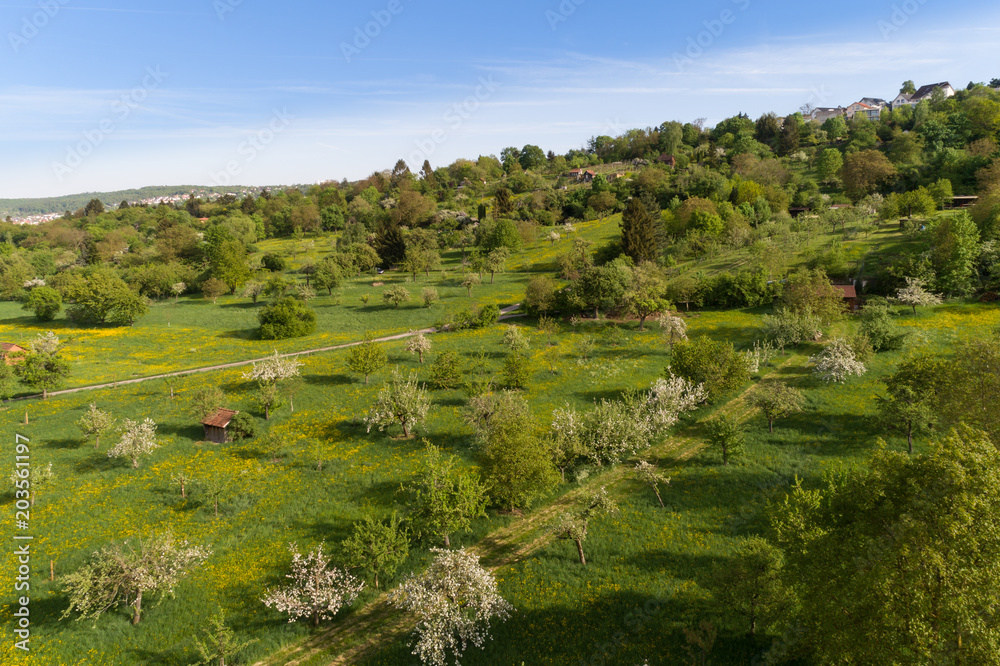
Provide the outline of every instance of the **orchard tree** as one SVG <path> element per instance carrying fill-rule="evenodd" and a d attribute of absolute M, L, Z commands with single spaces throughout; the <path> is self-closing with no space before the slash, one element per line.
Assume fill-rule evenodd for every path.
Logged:
<path fill-rule="evenodd" d="M 404 438 L 408 439 L 412 428 L 424 420 L 430 407 L 430 398 L 426 387 L 418 384 L 416 372 L 411 373 L 408 378 L 404 378 L 397 367 L 393 372 L 390 380 L 382 389 L 364 420 L 368 427 L 368 433 L 375 426 L 381 432 L 394 425 L 399 425 L 402 429 Z"/>
<path fill-rule="evenodd" d="M 769 627 L 793 607 L 794 597 L 792 592 L 782 579 L 784 560 L 781 550 L 763 538 L 754 536 L 748 538 L 735 552 L 733 558 L 714 572 L 712 584 L 714 600 L 724 614 L 736 616 L 745 622 L 751 636 L 756 636 L 760 624 Z"/>
<path fill-rule="evenodd" d="M 505 272 L 506 263 L 510 255 L 510 249 L 505 246 L 500 246 L 489 252 L 485 259 L 485 270 L 489 271 L 491 275 L 491 279 L 490 283 L 493 284 L 496 272 Z"/>
<path fill-rule="evenodd" d="M 62 345 L 59 339 L 51 330 L 43 335 L 39 334 L 30 345 L 31 352 L 23 356 L 21 361 L 14 366 L 14 372 L 22 383 L 32 388 L 42 390 L 43 399 L 47 399 L 48 392 L 61 386 L 64 380 L 69 374 L 69 363 L 60 356 Z"/>
<path fill-rule="evenodd" d="M 114 427 L 115 421 L 111 414 L 98 409 L 95 404 L 91 403 L 88 410 L 76 423 L 77 427 L 83 432 L 86 437 L 95 436 L 95 450 L 99 449 L 100 437 Z"/>
<path fill-rule="evenodd" d="M 176 543 L 170 531 L 138 542 L 134 547 L 129 541 L 108 546 L 93 555 L 87 564 L 63 578 L 71 602 L 62 617 L 77 613 L 82 618 L 98 619 L 105 612 L 124 604 L 133 608 L 132 625 L 140 623 L 143 599 L 155 595 L 172 596 L 179 580 L 187 574 L 191 568 L 201 563 L 211 555 L 211 550 L 198 546 L 189 546 L 186 541 Z"/>
<path fill-rule="evenodd" d="M 481 278 L 477 273 L 471 272 L 465 275 L 461 284 L 461 286 L 467 289 L 467 294 L 471 299 L 472 288 L 482 284 Z"/>
<path fill-rule="evenodd" d="M 124 419 L 120 428 L 121 438 L 115 446 L 108 451 L 108 457 L 115 458 L 126 458 L 131 460 L 132 467 L 136 470 L 139 466 L 139 460 L 140 456 L 149 454 L 161 446 L 156 437 L 156 430 L 157 426 L 152 419 L 146 418 L 141 422 Z"/>
<path fill-rule="evenodd" d="M 269 608 L 274 608 L 280 612 L 288 614 L 290 623 L 306 617 L 311 618 L 314 627 L 318 627 L 321 620 L 330 620 L 344 607 L 351 605 L 365 585 L 348 573 L 336 567 L 330 566 L 330 557 L 324 553 L 324 543 L 321 543 L 304 557 L 300 554 L 296 543 L 290 543 L 289 548 L 292 555 L 291 572 L 285 576 L 292 581 L 283 588 L 266 589 L 262 602 Z"/>
<path fill-rule="evenodd" d="M 577 512 L 562 512 L 551 528 L 552 533 L 560 540 L 572 540 L 576 545 L 580 562 L 585 566 L 586 560 L 582 542 L 587 538 L 589 523 L 591 519 L 599 515 L 616 514 L 618 510 L 616 504 L 608 495 L 606 490 L 603 486 L 599 492 L 594 495 L 583 509 Z"/>
<path fill-rule="evenodd" d="M 24 499 L 30 491 L 30 507 L 34 506 L 38 490 L 47 485 L 56 478 L 52 468 L 52 464 L 50 461 L 47 466 L 34 465 L 30 468 L 21 467 L 13 469 L 9 479 L 14 488 L 15 498 Z"/>
<path fill-rule="evenodd" d="M 351 348 L 347 361 L 348 367 L 353 371 L 364 376 L 364 384 L 369 384 L 369 376 L 386 365 L 388 361 L 386 353 L 382 347 L 366 332 L 364 342 Z"/>
<path fill-rule="evenodd" d="M 723 414 L 718 416 L 708 424 L 709 438 L 712 443 L 721 449 L 723 464 L 728 466 L 730 458 L 741 453 L 744 440 L 744 432 L 741 424 L 734 418 Z"/>
<path fill-rule="evenodd" d="M 505 346 L 513 353 L 517 353 L 526 351 L 530 345 L 529 341 L 518 326 L 509 323 L 504 329 L 504 332 L 500 343 Z"/>
<path fill-rule="evenodd" d="M 668 346 L 672 348 L 673 344 L 679 341 L 683 341 L 688 339 L 686 322 L 678 316 L 666 312 L 658 319 L 661 332 L 661 336 L 663 340 Z"/>
<path fill-rule="evenodd" d="M 769 432 L 773 434 L 773 424 L 776 419 L 782 418 L 791 413 L 801 411 L 804 400 L 803 394 L 796 389 L 789 386 L 781 380 L 767 380 L 762 382 L 750 394 L 747 399 L 749 406 L 760 410 L 767 420 L 769 425 Z"/>
<path fill-rule="evenodd" d="M 210 278 L 202 283 L 201 289 L 205 297 L 212 300 L 213 304 L 216 303 L 218 298 L 227 292 L 228 288 L 224 282 L 215 278 Z"/>
<path fill-rule="evenodd" d="M 418 355 L 420 364 L 423 364 L 423 355 L 431 350 L 431 341 L 421 332 L 410 336 L 405 349 L 410 353 Z M 410 331 L 411 335 L 416 332 Z"/>
<path fill-rule="evenodd" d="M 644 262 L 632 270 L 632 279 L 630 285 L 624 292 L 622 302 L 625 311 L 639 318 L 639 331 L 643 331 L 645 322 L 647 318 L 670 307 L 669 301 L 664 298 L 666 283 L 662 271 L 657 265 L 650 262 Z"/>
<path fill-rule="evenodd" d="M 703 384 L 709 398 L 713 400 L 740 387 L 748 381 L 750 376 L 749 362 L 745 355 L 736 352 L 731 342 L 716 341 L 704 335 L 692 340 L 676 342 L 673 347 L 671 365 L 665 373 L 669 375 L 675 374 L 698 384 Z"/>
<path fill-rule="evenodd" d="M 386 289 L 383 293 L 383 300 L 388 304 L 392 304 L 397 310 L 400 304 L 408 302 L 411 298 L 411 294 L 406 288 L 401 285 L 396 285 Z"/>
<path fill-rule="evenodd" d="M 347 569 L 362 568 L 372 577 L 375 588 L 379 588 L 379 576 L 383 575 L 383 579 L 391 578 L 399 566 L 407 559 L 409 552 L 408 530 L 403 524 L 401 518 L 395 513 L 387 520 L 377 520 L 369 512 L 362 520 L 355 523 L 351 536 L 342 543 Z"/>
<path fill-rule="evenodd" d="M 175 297 L 175 304 L 178 302 L 179 296 L 187 290 L 188 286 L 185 282 L 178 282 L 171 285 L 171 292 Z"/>
<path fill-rule="evenodd" d="M 462 384 L 462 369 L 459 356 L 456 352 L 448 351 L 439 354 L 430 368 L 430 380 L 432 385 L 440 389 L 452 389 L 459 388 Z"/>
<path fill-rule="evenodd" d="M 486 490 L 474 472 L 456 470 L 456 460 L 453 455 L 445 459 L 438 448 L 427 442 L 424 466 L 412 486 L 412 520 L 419 535 L 442 539 L 446 548 L 451 548 L 450 535 L 470 528 L 472 519 L 484 517 L 487 498 Z"/>
<path fill-rule="evenodd" d="M 195 647 L 199 653 L 200 659 L 194 666 L 226 666 L 226 660 L 236 658 L 246 647 L 257 642 L 257 638 L 242 642 L 237 641 L 234 631 L 226 625 L 224 613 L 220 607 L 217 611 L 209 620 L 208 627 L 203 628 L 204 638 L 194 638 Z"/>
<path fill-rule="evenodd" d="M 453 653 L 456 660 L 460 658 L 468 644 L 481 648 L 489 636 L 490 623 L 495 618 L 503 621 L 509 618 L 514 608 L 499 595 L 495 578 L 491 573 L 480 565 L 477 556 L 462 549 L 456 551 L 434 548 L 435 558 L 423 574 L 411 577 L 390 594 L 390 601 L 395 607 L 414 614 L 419 618 L 412 652 L 425 664 L 433 666 L 445 666 L 448 653 Z"/>
<path fill-rule="evenodd" d="M 876 397 L 881 422 L 887 428 L 905 435 L 907 439 L 908 453 L 913 453 L 913 433 L 927 430 L 936 418 L 935 403 L 939 392 L 943 387 L 943 381 L 947 373 L 945 362 L 927 354 L 921 354 L 903 361 L 894 373 L 882 379 L 887 389 L 887 395 Z"/>
<path fill-rule="evenodd" d="M 906 305 L 911 306 L 915 316 L 917 306 L 929 306 L 938 305 L 943 302 L 941 297 L 924 289 L 924 283 L 921 279 L 906 277 L 906 287 L 898 288 L 896 294 L 896 300 L 900 303 Z"/>
<path fill-rule="evenodd" d="M 252 369 L 241 374 L 244 379 L 254 381 L 258 384 L 260 401 L 265 411 L 265 420 L 269 420 L 270 409 L 278 401 L 278 383 L 300 376 L 301 361 L 289 358 L 284 358 L 275 350 L 273 355 L 267 359 L 259 362 L 253 362 Z"/>
<path fill-rule="evenodd" d="M 856 354 L 849 342 L 842 338 L 836 338 L 827 345 L 820 354 L 809 357 L 809 362 L 815 365 L 813 372 L 825 382 L 844 382 L 850 375 L 862 376 L 867 370 L 865 365 L 856 358 Z"/>
<path fill-rule="evenodd" d="M 634 472 L 638 480 L 648 485 L 653 489 L 661 508 L 666 508 L 659 491 L 659 486 L 661 483 L 665 485 L 670 484 L 671 478 L 662 474 L 655 464 L 650 463 L 644 460 L 640 460 L 634 468 Z"/>

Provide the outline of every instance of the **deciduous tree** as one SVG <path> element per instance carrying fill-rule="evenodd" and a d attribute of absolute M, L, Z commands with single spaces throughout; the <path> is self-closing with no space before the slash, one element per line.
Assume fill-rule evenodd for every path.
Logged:
<path fill-rule="evenodd" d="M 599 515 L 614 514 L 618 511 L 616 503 L 608 495 L 606 489 L 602 487 L 599 492 L 594 495 L 583 509 L 577 512 L 562 512 L 551 528 L 552 533 L 560 540 L 572 540 L 576 545 L 580 562 L 583 566 L 587 563 L 582 545 L 587 536 L 589 523 L 591 519 Z"/>
<path fill-rule="evenodd" d="M 161 446 L 156 437 L 156 423 L 149 417 L 140 422 L 124 418 L 120 427 L 121 437 L 118 443 L 108 451 L 108 457 L 117 458 L 126 458 L 130 460 L 133 468 L 138 469 L 140 456 L 149 454 Z"/>
<path fill-rule="evenodd" d="M 292 581 L 284 587 L 266 590 L 262 602 L 268 607 L 289 615 L 289 622 L 294 622 L 301 618 L 311 618 L 313 626 L 319 626 L 320 620 L 331 620 L 342 608 L 351 605 L 365 584 L 344 571 L 329 564 L 331 559 L 324 551 L 324 544 L 320 543 L 304 557 L 300 554 L 296 543 L 290 543 L 289 548 L 292 554 L 291 573 L 285 575 Z"/>
<path fill-rule="evenodd" d="M 769 432 L 773 434 L 773 424 L 776 419 L 782 418 L 793 412 L 801 411 L 804 400 L 803 394 L 796 389 L 789 386 L 781 380 L 767 380 L 760 383 L 748 396 L 747 401 L 750 406 L 760 410 L 767 420 L 769 425 Z"/>
<path fill-rule="evenodd" d="M 495 619 L 505 621 L 514 608 L 500 596 L 494 576 L 479 564 L 478 557 L 462 549 L 457 551 L 432 549 L 435 559 L 423 574 L 409 578 L 391 594 L 390 601 L 398 608 L 416 614 L 420 619 L 416 630 L 413 654 L 419 657 L 422 663 L 434 666 L 444 666 L 449 652 L 458 659 L 469 644 L 481 648 L 489 636 L 490 623 Z"/>
<path fill-rule="evenodd" d="M 386 365 L 388 360 L 385 350 L 366 332 L 364 342 L 351 348 L 347 361 L 348 367 L 353 371 L 364 376 L 366 386 L 369 381 L 369 376 Z"/>
<path fill-rule="evenodd" d="M 395 512 L 386 520 L 378 520 L 370 513 L 354 524 L 351 536 L 343 542 L 342 546 L 348 569 L 361 568 L 372 577 L 375 588 L 379 588 L 379 575 L 384 579 L 391 578 L 397 569 L 406 559 L 409 553 L 408 529 L 403 525 L 402 520 Z"/>
<path fill-rule="evenodd" d="M 411 437 L 410 430 L 424 420 L 430 407 L 430 398 L 425 386 L 419 386 L 415 372 L 404 378 L 397 367 L 393 372 L 390 380 L 382 389 L 364 420 L 368 427 L 368 433 L 375 426 L 381 432 L 394 425 L 399 425 L 402 429 L 404 438 Z"/>
<path fill-rule="evenodd" d="M 411 506 L 413 511 L 412 520 L 420 536 L 442 539 L 446 548 L 451 548 L 450 535 L 469 529 L 473 519 L 484 516 L 487 497 L 486 489 L 474 472 L 457 470 L 455 456 L 444 458 L 439 449 L 426 441 L 426 457 L 422 468 L 411 488 L 413 499 Z"/>
<path fill-rule="evenodd" d="M 99 449 L 100 437 L 114 427 L 115 421 L 111 414 L 98 409 L 95 404 L 91 403 L 88 410 L 76 423 L 77 427 L 82 431 L 86 437 L 95 436 L 95 450 Z"/>
<path fill-rule="evenodd" d="M 139 541 L 134 547 L 129 541 L 108 546 L 93 555 L 88 563 L 63 579 L 71 602 L 62 617 L 76 613 L 81 616 L 77 619 L 90 618 L 95 620 L 105 612 L 123 604 L 133 608 L 132 625 L 140 623 L 143 599 L 159 593 L 162 598 L 172 595 L 179 580 L 211 555 L 211 550 L 198 546 L 189 546 L 187 541 L 176 542 L 170 532 Z"/>

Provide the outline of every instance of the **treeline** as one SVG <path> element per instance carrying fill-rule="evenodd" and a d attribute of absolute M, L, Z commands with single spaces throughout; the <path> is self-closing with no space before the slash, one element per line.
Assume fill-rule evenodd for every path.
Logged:
<path fill-rule="evenodd" d="M 232 187 L 170 186 L 151 186 L 142 188 L 98 193 L 85 193 L 60 197 L 9 199 L 0 199 L 0 217 L 26 217 L 36 215 L 45 215 L 79 210 L 92 200 L 96 198 L 108 206 L 116 205 L 122 201 L 133 202 L 162 197 L 182 196 L 194 191 L 212 194 L 240 193 L 244 188 Z"/>

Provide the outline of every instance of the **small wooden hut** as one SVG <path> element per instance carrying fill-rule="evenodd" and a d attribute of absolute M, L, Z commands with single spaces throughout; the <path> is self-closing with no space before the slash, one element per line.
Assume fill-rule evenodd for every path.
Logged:
<path fill-rule="evenodd" d="M 221 408 L 215 412 L 206 417 L 202 422 L 205 439 L 214 443 L 223 444 L 227 442 L 227 429 L 234 416 L 240 412 Z"/>
<path fill-rule="evenodd" d="M 841 292 L 845 307 L 847 309 L 852 312 L 856 312 L 859 308 L 859 300 L 857 295 L 855 286 L 853 285 L 833 285 L 834 288 Z"/>
<path fill-rule="evenodd" d="M 0 343 L 0 358 L 8 365 L 15 365 L 21 360 L 16 357 L 12 357 L 12 355 L 26 352 L 29 351 L 15 344 L 9 343 Z"/>

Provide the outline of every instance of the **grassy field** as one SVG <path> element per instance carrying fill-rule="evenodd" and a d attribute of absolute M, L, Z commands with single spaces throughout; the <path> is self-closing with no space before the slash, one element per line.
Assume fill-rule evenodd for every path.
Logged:
<path fill-rule="evenodd" d="M 41 489 L 32 514 L 32 654 L 28 660 L 8 641 L 0 645 L 0 664 L 188 664 L 196 659 L 191 636 L 220 606 L 241 637 L 258 639 L 245 655 L 255 661 L 311 635 L 308 627 L 288 623 L 259 603 L 262 588 L 282 582 L 290 540 L 306 547 L 324 540 L 334 548 L 368 508 L 384 516 L 406 503 L 399 489 L 419 466 L 424 436 L 473 467 L 477 456 L 460 415 L 465 396 L 459 391 L 433 391 L 434 408 L 415 440 L 403 441 L 364 428 L 360 421 L 389 372 L 387 367 L 366 387 L 346 369 L 346 351 L 303 357 L 305 386 L 295 398 L 295 412 L 282 405 L 268 425 L 287 442 L 282 458 L 273 463 L 253 443 L 209 445 L 188 409 L 189 396 L 207 382 L 224 387 L 231 408 L 258 413 L 250 386 L 236 370 L 178 380 L 173 401 L 162 381 L 5 406 L 0 437 L 13 444 L 16 433 L 31 438 L 33 465 L 52 465 L 57 479 Z M 478 546 L 498 568 L 501 592 L 518 610 L 483 651 L 470 650 L 464 664 L 685 663 L 684 629 L 707 617 L 711 568 L 723 564 L 743 537 L 761 532 L 766 504 L 785 493 L 796 476 L 814 482 L 824 471 L 864 464 L 879 434 L 870 421 L 879 378 L 893 369 L 902 352 L 877 355 L 868 374 L 841 385 L 827 386 L 812 377 L 805 360 L 820 347 L 811 345 L 775 359 L 768 371 L 784 377 L 807 393 L 807 410 L 777 424 L 773 436 L 760 416 L 749 413 L 740 395 L 685 418 L 673 435 L 647 452 L 673 476 L 661 510 L 650 489 L 629 478 L 627 464 L 565 484 L 524 518 L 491 514 L 452 543 Z M 11 303 L 0 304 L 0 340 L 25 341 L 41 330 L 56 330 L 68 343 L 74 386 L 197 367 L 356 340 L 367 331 L 385 334 L 429 325 L 470 301 L 455 279 L 460 252 L 447 256 L 446 273 L 410 285 L 415 296 L 426 283 L 437 285 L 443 301 L 429 309 L 413 303 L 398 310 L 381 305 L 372 277 L 346 283 L 336 304 L 330 297 L 317 298 L 318 332 L 307 338 L 277 343 L 252 340 L 254 307 L 226 296 L 217 303 L 193 299 L 158 304 L 134 328 L 74 328 L 62 319 L 38 326 Z M 58 619 L 67 604 L 59 579 L 108 542 L 167 530 L 194 543 L 211 545 L 214 555 L 158 607 L 146 603 L 143 623 L 132 628 L 127 612 L 112 612 L 95 622 Z M 587 322 L 557 335 L 551 372 L 544 338 L 522 319 L 530 338 L 533 377 L 527 394 L 539 429 L 545 428 L 553 409 L 567 403 L 581 408 L 630 388 L 645 387 L 663 371 L 669 357 L 655 330 L 639 333 L 627 322 L 622 346 L 601 345 L 589 361 L 574 353 L 582 335 L 601 335 L 602 322 Z M 91 402 L 121 418 L 154 418 L 164 445 L 134 470 L 84 441 L 74 424 Z M 1000 310 L 992 305 L 952 303 L 899 318 L 912 333 L 908 346 L 946 352 L 960 337 L 982 335 L 1000 324 Z M 620 499 L 620 515 L 593 522 L 587 544 L 588 566 L 578 565 L 572 543 L 542 541 L 548 504 L 584 496 L 605 484 Z M 556 244 L 541 241 L 511 260 L 512 270 L 473 292 L 474 302 L 516 303 L 533 271 L 552 271 L 557 255 L 572 246 L 571 233 Z M 745 349 L 756 339 L 763 310 L 690 312 L 688 333 L 728 340 Z M 749 446 L 740 460 L 724 468 L 716 451 L 705 450 L 702 421 L 718 408 L 747 420 Z M 436 336 L 428 363 L 441 351 L 457 351 L 467 360 L 484 350 L 497 373 L 502 362 L 501 326 Z M 231 479 L 217 518 L 198 487 L 185 501 L 170 478 L 181 471 L 195 477 Z M 760 649 L 722 625 L 713 656 L 713 663 L 748 663 Z M 360 664 L 416 663 L 401 637 L 358 656 Z M 487 534 L 520 525 L 517 539 L 528 555 L 513 559 L 490 548 Z M 616 217 L 577 226 L 577 233 L 600 244 L 616 235 Z M 427 376 L 427 370 L 397 342 L 386 344 L 391 363 Z M 339 622 L 355 620 L 378 593 L 368 589 Z M 428 560 L 427 543 L 415 546 L 404 571 L 419 570 Z M 887 228 L 861 243 L 907 242 Z M 716 271 L 745 258 L 732 252 L 716 258 Z M 0 617 L 10 623 L 12 598 L 5 592 Z M 329 648 L 308 663 L 328 663 L 340 649 Z M 5 571 L 16 569 L 10 548 L 0 558 Z M 13 515 L 14 499 L 8 492 L 0 502 Z M 404 280 L 403 275 L 378 276 L 387 285 Z M 282 248 L 286 243 L 261 244 L 262 252 Z M 50 561 L 57 579 L 49 582 Z"/>

